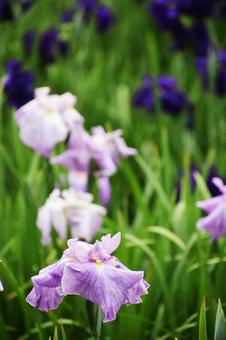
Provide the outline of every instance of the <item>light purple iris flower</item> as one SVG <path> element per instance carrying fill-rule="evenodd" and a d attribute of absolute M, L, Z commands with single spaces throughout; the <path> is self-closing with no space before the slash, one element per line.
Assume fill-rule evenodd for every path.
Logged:
<path fill-rule="evenodd" d="M 68 229 L 67 227 L 70 226 L 70 232 L 72 236 L 84 239 L 87 241 L 91 241 L 101 226 L 106 210 L 104 207 L 92 203 L 93 197 L 90 193 L 77 192 L 73 189 L 65 190 L 61 193 L 59 189 L 55 189 L 50 195 L 43 206 L 39 209 L 37 219 L 37 225 L 42 233 L 42 243 L 47 246 L 51 240 L 51 231 L 53 227 L 61 239 L 66 240 Z"/>
<path fill-rule="evenodd" d="M 90 174 L 91 162 L 94 164 L 96 170 L 93 174 L 97 177 L 98 181 L 99 194 L 102 204 L 109 204 L 111 197 L 111 190 L 109 177 L 113 175 L 117 171 L 117 167 L 120 162 L 121 158 L 130 156 L 136 154 L 136 150 L 132 148 L 127 147 L 123 138 L 121 136 L 123 131 L 119 130 L 111 132 L 105 132 L 104 128 L 100 126 L 93 128 L 90 135 L 85 131 L 83 125 L 78 124 L 71 131 L 68 145 L 69 147 L 66 151 L 59 155 L 52 158 L 50 163 L 63 165 L 69 169 L 69 184 L 77 190 L 86 191 Z"/>
<path fill-rule="evenodd" d="M 49 95 L 50 89 L 46 87 L 42 88 L 36 89 L 35 94 L 35 98 L 16 111 L 16 120 L 20 129 L 20 135 L 23 143 L 33 148 L 36 152 L 46 157 L 48 157 L 53 148 L 60 142 L 64 141 L 67 137 L 70 130 L 78 121 L 82 124 L 83 120 L 82 116 L 73 108 L 77 98 L 70 93 L 65 93 L 61 95 Z"/>
<path fill-rule="evenodd" d="M 96 241 L 94 245 L 79 241 L 75 239 L 68 240 L 68 247 L 65 251 L 61 259 L 56 263 L 40 271 L 38 275 L 32 278 L 34 287 L 27 297 L 27 302 L 42 311 L 46 312 L 57 308 L 62 301 L 64 296 L 69 295 L 78 295 L 99 305 L 104 313 L 104 322 L 109 322 L 114 320 L 119 309 L 123 305 L 137 304 L 142 302 L 141 295 L 146 294 L 149 284 L 143 279 L 144 275 L 143 271 L 132 271 L 125 266 L 115 257 L 111 255 L 119 246 L 122 234 L 118 233 L 112 237 L 109 235 L 102 237 L 101 241 Z"/>
<path fill-rule="evenodd" d="M 226 186 L 220 178 L 215 177 L 212 181 L 215 186 L 219 189 L 222 194 L 218 196 L 202 201 L 197 202 L 197 207 L 201 208 L 204 211 L 209 215 L 200 219 L 197 223 L 197 228 L 204 229 L 211 235 L 213 242 L 220 237 L 226 236 Z"/>

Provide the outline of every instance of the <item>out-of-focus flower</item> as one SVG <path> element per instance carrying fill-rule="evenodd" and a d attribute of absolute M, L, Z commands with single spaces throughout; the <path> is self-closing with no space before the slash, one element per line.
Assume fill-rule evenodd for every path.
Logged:
<path fill-rule="evenodd" d="M 88 178 L 90 176 L 91 164 L 92 161 L 96 170 L 91 174 L 97 176 L 100 196 L 101 200 L 103 204 L 109 203 L 111 191 L 109 185 L 109 179 L 106 179 L 114 174 L 121 159 L 136 154 L 136 150 L 132 148 L 127 147 L 122 137 L 122 131 L 118 130 L 111 132 L 105 132 L 104 128 L 100 126 L 93 128 L 90 135 L 84 130 L 83 126 L 78 124 L 74 130 L 72 128 L 68 143 L 69 148 L 61 154 L 56 156 L 51 159 L 51 163 L 64 165 L 69 171 L 69 181 L 71 186 L 78 190 L 87 190 Z"/>
<path fill-rule="evenodd" d="M 146 294 L 150 284 L 143 280 L 144 275 L 143 271 L 131 271 L 125 266 L 115 257 L 111 255 L 119 246 L 121 235 L 118 233 L 112 237 L 109 235 L 102 237 L 101 241 L 96 241 L 94 245 L 79 241 L 75 239 L 68 240 L 68 249 L 66 249 L 61 259 L 56 263 L 40 271 L 38 275 L 33 277 L 32 280 L 34 287 L 27 297 L 27 302 L 42 311 L 46 312 L 57 308 L 62 301 L 65 295 L 78 295 L 99 305 L 104 313 L 104 322 L 109 322 L 114 320 L 118 311 L 123 304 L 127 305 L 142 303 L 141 295 Z"/>
<path fill-rule="evenodd" d="M 160 100 L 163 108 L 165 112 L 172 115 L 176 115 L 180 113 L 183 109 L 187 107 L 188 103 L 188 99 L 186 95 L 178 90 L 177 87 L 177 83 L 176 79 L 172 77 L 160 76 L 158 79 L 158 83 L 160 90 Z"/>
<path fill-rule="evenodd" d="M 34 43 L 37 33 L 34 29 L 32 29 L 26 32 L 25 33 L 23 37 L 23 47 L 25 56 L 28 57 L 32 54 L 33 46 L 34 48 Z"/>
<path fill-rule="evenodd" d="M 79 114 L 73 107 L 75 103 L 76 99 L 71 93 L 65 93 L 61 95 L 49 95 L 50 88 L 40 88 L 35 91 L 35 98 L 20 108 L 16 113 L 16 120 L 20 129 L 20 136 L 24 144 L 28 145 L 38 153 L 48 158 L 52 149 L 60 142 L 65 140 L 69 132 L 73 127 L 68 125 L 73 123 L 72 117 L 77 117 Z"/>
<path fill-rule="evenodd" d="M 98 32 L 104 32 L 110 28 L 111 27 L 112 27 L 115 22 L 115 16 L 112 9 L 111 8 L 106 6 L 101 5 L 97 7 L 95 12 L 96 24 L 96 28 Z"/>
<path fill-rule="evenodd" d="M 213 179 L 216 177 L 220 178 L 223 182 L 225 180 L 221 177 L 220 177 L 216 167 L 213 165 L 209 167 L 208 174 L 206 182 L 208 188 L 210 192 L 213 197 L 220 195 L 221 195 L 221 192 L 217 185 L 216 187 L 214 180 L 213 182 Z"/>
<path fill-rule="evenodd" d="M 121 158 L 131 156 L 136 154 L 136 150 L 132 148 L 127 147 L 124 140 L 121 136 L 123 131 L 119 130 L 116 130 L 112 132 L 105 132 L 104 127 L 99 126 L 92 129 L 90 144 L 91 152 L 92 157 L 96 164 L 98 168 L 96 175 L 99 176 L 110 176 L 114 174 L 116 170 Z"/>
<path fill-rule="evenodd" d="M 0 23 L 1 21 L 3 22 L 8 21 L 13 19 L 13 14 L 11 1 L 7 0 L 0 0 Z"/>
<path fill-rule="evenodd" d="M 25 12 L 26 12 L 31 9 L 31 8 L 33 4 L 33 0 L 22 0 L 20 6 L 21 4 L 21 7 L 24 13 Z"/>
<path fill-rule="evenodd" d="M 70 226 L 70 234 L 74 237 L 82 238 L 90 242 L 99 229 L 102 223 L 103 217 L 106 213 L 105 207 L 100 206 L 92 203 L 93 198 L 91 194 L 88 193 L 78 192 L 72 189 L 63 191 L 62 193 L 56 188 L 51 194 L 43 206 L 39 210 L 37 218 L 37 224 L 42 233 L 42 243 L 45 245 L 49 244 L 51 240 L 51 231 L 53 227 L 61 239 L 66 240 L 67 236 L 67 226 Z"/>
<path fill-rule="evenodd" d="M 179 30 L 177 29 L 181 26 L 180 19 L 180 14 L 178 4 L 178 0 L 173 0 L 169 1 L 163 0 L 154 0 L 148 7 L 150 14 L 152 14 L 157 23 L 159 27 L 165 30 L 174 30 L 172 31 Z"/>
<path fill-rule="evenodd" d="M 16 108 L 20 108 L 21 106 L 25 104 L 29 101 L 34 97 L 34 85 L 35 79 L 34 75 L 31 71 L 27 71 L 23 70 L 20 62 L 16 60 L 12 60 L 8 62 L 7 69 L 7 74 L 3 82 L 3 86 L 4 92 L 10 104 Z"/>
<path fill-rule="evenodd" d="M 190 103 L 185 93 L 178 90 L 178 86 L 177 81 L 174 77 L 163 76 L 158 77 L 156 86 L 158 87 L 159 97 L 160 102 L 165 113 L 172 115 L 176 115 L 180 113 L 183 109 L 188 108 Z M 146 75 L 144 78 L 140 88 L 136 91 L 133 97 L 133 107 L 142 107 L 146 109 L 151 113 L 154 109 L 155 101 L 156 101 L 154 93 L 153 85 L 153 81 L 150 76 Z"/>
<path fill-rule="evenodd" d="M 179 8 L 182 14 L 186 14 L 190 16 L 192 16 L 196 18 L 200 18 L 213 14 L 214 5 L 215 5 L 217 1 L 215 0 L 179 0 Z"/>
<path fill-rule="evenodd" d="M 83 20 L 87 22 L 90 20 L 93 15 L 95 11 L 95 9 L 97 5 L 97 0 L 79 0 L 78 4 L 77 6 L 78 10 L 82 12 Z"/>
<path fill-rule="evenodd" d="M 221 237 L 226 236 L 226 187 L 223 182 L 220 178 L 213 178 L 213 182 L 219 190 L 221 194 L 215 197 L 202 201 L 197 202 L 197 207 L 198 207 L 207 213 L 207 216 L 202 218 L 198 220 L 197 224 L 197 228 L 201 229 L 205 229 L 211 236 L 212 242 Z"/>
<path fill-rule="evenodd" d="M 218 63 L 218 67 L 216 77 L 216 90 L 219 95 L 225 95 L 226 93 L 226 50 L 221 50 L 223 51 L 219 51 L 217 55 Z"/>
<path fill-rule="evenodd" d="M 72 21 L 75 14 L 75 9 L 70 9 L 72 10 L 66 10 L 63 14 L 61 18 L 61 21 L 64 23 L 68 23 Z"/>
<path fill-rule="evenodd" d="M 148 75 L 146 75 L 143 79 L 142 83 L 140 87 L 135 93 L 133 97 L 133 106 L 136 107 L 145 108 L 148 112 L 152 112 L 154 108 L 154 96 L 152 86 L 152 80 L 150 76 Z"/>
<path fill-rule="evenodd" d="M 62 39 L 60 38 L 58 30 L 54 28 L 52 28 L 42 33 L 42 34 L 40 38 L 39 49 L 40 59 L 43 64 L 48 64 L 54 62 L 57 58 L 58 57 L 64 57 L 67 55 L 68 49 L 68 43 Z"/>

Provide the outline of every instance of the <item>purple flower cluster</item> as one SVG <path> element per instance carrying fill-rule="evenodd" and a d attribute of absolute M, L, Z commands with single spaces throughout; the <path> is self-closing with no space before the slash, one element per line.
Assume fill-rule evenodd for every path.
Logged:
<path fill-rule="evenodd" d="M 139 89 L 135 93 L 133 97 L 133 107 L 143 108 L 150 112 L 154 112 L 156 100 L 159 100 L 160 103 L 164 112 L 170 115 L 174 116 L 179 114 L 182 110 L 190 107 L 190 103 L 185 93 L 178 90 L 178 85 L 177 81 L 174 77 L 162 76 L 159 77 L 155 83 L 151 76 L 147 75 L 143 78 L 142 84 Z M 155 95 L 155 91 L 158 96 L 157 98 Z"/>
<path fill-rule="evenodd" d="M 59 32 L 56 28 L 50 28 L 39 36 L 35 30 L 30 30 L 26 32 L 23 38 L 24 52 L 25 56 L 28 57 L 32 54 L 34 47 L 34 43 L 37 39 L 37 54 L 39 58 L 40 63 L 46 65 L 44 64 L 49 64 L 55 62 L 59 58 L 63 58 L 67 56 L 68 50 L 68 43 L 60 37 Z"/>
<path fill-rule="evenodd" d="M 74 9 L 69 10 L 65 11 L 62 17 L 62 22 L 70 22 L 73 18 L 76 12 L 82 14 L 83 21 L 88 23 L 89 21 L 93 19 L 95 20 L 96 30 L 99 32 L 104 32 L 111 28 L 114 25 L 115 21 L 115 15 L 112 9 L 109 7 L 100 3 L 98 0 L 79 0 Z"/>
<path fill-rule="evenodd" d="M 213 184 L 217 187 L 220 192 L 220 195 L 210 198 L 206 200 L 197 202 L 197 206 L 205 212 L 207 216 L 200 219 L 197 223 L 197 228 L 204 229 L 211 235 L 212 241 L 214 241 L 221 237 L 226 236 L 226 186 L 221 179 L 216 177 L 212 180 Z"/>
<path fill-rule="evenodd" d="M 77 98 L 68 92 L 61 95 L 49 95 L 49 88 L 40 88 L 35 91 L 35 98 L 20 108 L 16 113 L 16 120 L 20 130 L 20 136 L 24 144 L 29 146 L 44 157 L 49 158 L 52 151 L 59 142 L 66 142 L 67 148 L 64 152 L 59 155 L 50 158 L 51 164 L 59 164 L 65 166 L 68 170 L 68 179 L 70 184 L 75 190 L 84 191 L 88 191 L 88 181 L 91 174 L 97 178 L 100 195 L 103 204 L 109 204 L 111 197 L 111 188 L 109 179 L 116 171 L 121 159 L 136 154 L 136 150 L 132 148 L 127 147 L 123 139 L 121 130 L 117 130 L 112 132 L 105 132 L 104 128 L 100 126 L 96 127 L 91 130 L 91 134 L 86 131 L 84 127 L 84 119 L 74 107 Z"/>
<path fill-rule="evenodd" d="M 18 108 L 25 104 L 29 101 L 33 99 L 34 95 L 35 78 L 33 73 L 31 71 L 27 71 L 23 70 L 20 62 L 16 60 L 12 60 L 8 62 L 7 69 L 7 74 L 3 82 L 3 89 L 8 101 L 13 107 Z"/>
<path fill-rule="evenodd" d="M 68 240 L 68 247 L 59 261 L 51 265 L 40 271 L 38 275 L 32 278 L 34 288 L 27 297 L 27 302 L 40 310 L 45 312 L 56 309 L 66 295 L 79 295 L 86 299 L 99 305 L 104 313 L 104 322 L 109 322 L 114 320 L 118 311 L 123 304 L 130 305 L 142 302 L 141 295 L 146 294 L 149 284 L 143 279 L 144 273 L 141 271 L 132 271 L 125 266 L 115 257 L 111 255 L 119 246 L 121 237 L 120 232 L 112 237 L 109 235 L 102 237 L 101 241 L 96 241 L 94 245 L 79 241 L 75 239 Z"/>

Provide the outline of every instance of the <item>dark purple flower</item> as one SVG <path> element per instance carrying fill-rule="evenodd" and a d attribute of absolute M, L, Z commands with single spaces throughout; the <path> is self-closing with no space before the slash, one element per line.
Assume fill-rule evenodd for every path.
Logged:
<path fill-rule="evenodd" d="M 203 88 L 208 89 L 209 87 L 209 75 L 208 62 L 208 58 L 204 57 L 198 57 L 196 60 L 196 67 L 201 79 L 202 84 Z"/>
<path fill-rule="evenodd" d="M 226 93 L 226 50 L 224 50 L 217 53 L 219 54 L 217 56 L 218 60 L 218 67 L 216 77 L 216 92 L 220 95 L 225 95 Z"/>
<path fill-rule="evenodd" d="M 33 46 L 34 48 L 34 43 L 36 36 L 37 32 L 33 29 L 26 32 L 23 37 L 23 43 L 24 53 L 26 57 L 30 56 L 32 54 Z"/>
<path fill-rule="evenodd" d="M 42 63 L 46 64 L 51 63 L 55 61 L 57 57 L 65 57 L 67 54 L 68 50 L 68 46 L 67 42 L 63 40 L 59 37 L 59 33 L 57 29 L 53 28 L 52 28 L 42 33 L 40 40 L 39 47 L 40 58 Z"/>
<path fill-rule="evenodd" d="M 147 74 L 144 78 L 141 86 L 135 93 L 132 100 L 133 104 L 134 107 L 143 108 L 145 108 L 148 112 L 152 112 L 154 108 L 154 98 L 152 86 L 152 80 L 150 76 L 148 75 Z"/>
<path fill-rule="evenodd" d="M 165 30 L 169 30 L 172 31 L 177 30 L 181 27 L 180 18 L 179 8 L 178 6 L 179 0 L 154 0 L 148 7 L 149 13 L 153 16 L 159 27 Z"/>
<path fill-rule="evenodd" d="M 202 57 L 206 57 L 208 56 L 209 46 L 210 46 L 209 35 L 208 30 L 206 25 L 203 21 L 199 21 L 195 23 L 191 26 L 190 33 L 190 41 L 191 47 L 195 55 L 195 56 Z"/>
<path fill-rule="evenodd" d="M 104 313 L 104 322 L 108 322 L 113 321 L 116 317 L 117 313 L 122 305 L 138 304 L 142 302 L 141 296 L 147 293 L 149 285 L 143 278 L 145 274 L 141 271 L 132 271 L 125 266 L 115 257 L 111 254 L 118 248 L 121 238 L 120 232 L 112 237 L 109 235 L 102 237 L 100 241 L 96 241 L 94 245 L 74 239 L 68 240 L 68 247 L 65 251 L 61 259 L 56 263 L 40 271 L 38 275 L 32 278 L 33 285 L 34 287 L 26 299 L 28 303 L 42 311 L 46 312 L 57 308 L 66 295 L 78 295 L 99 305 Z"/>
<path fill-rule="evenodd" d="M 31 9 L 31 8 L 33 4 L 33 0 L 22 0 L 21 3 L 21 10 L 22 8 L 23 12 L 26 12 Z"/>
<path fill-rule="evenodd" d="M 34 74 L 30 71 L 25 71 L 23 70 L 20 62 L 16 60 L 12 60 L 8 62 L 7 68 L 8 72 L 3 84 L 4 92 L 10 104 L 16 108 L 20 107 L 29 101 L 34 97 L 34 85 L 35 79 Z"/>
<path fill-rule="evenodd" d="M 206 183 L 208 188 L 210 192 L 213 197 L 216 196 L 220 195 L 221 193 L 220 189 L 215 184 L 213 180 L 213 178 L 217 177 L 221 179 L 223 182 L 223 178 L 219 176 L 218 172 L 215 166 L 213 164 L 209 169 L 207 178 Z"/>
<path fill-rule="evenodd" d="M 72 21 L 75 14 L 75 9 L 70 9 L 72 10 L 68 10 L 64 12 L 61 18 L 61 20 L 63 23 L 67 23 Z"/>
<path fill-rule="evenodd" d="M 213 12 L 214 6 L 216 2 L 216 0 L 179 0 L 179 8 L 181 12 L 181 13 L 192 16 L 200 18 L 201 17 L 207 16 L 212 14 Z"/>
<path fill-rule="evenodd" d="M 8 21 L 13 19 L 13 13 L 11 3 L 9 0 L 0 0 L 0 21 L 5 22 L 3 21 Z"/>
<path fill-rule="evenodd" d="M 82 12 L 83 20 L 87 22 L 90 20 L 95 11 L 95 9 L 97 5 L 97 1 L 95 0 L 79 0 L 77 8 Z"/>
<path fill-rule="evenodd" d="M 158 79 L 158 83 L 160 90 L 160 100 L 163 108 L 165 112 L 172 115 L 176 115 L 180 113 L 186 106 L 187 108 L 188 101 L 187 97 L 184 93 L 180 92 L 177 88 L 177 81 L 174 77 L 160 76 Z"/>
<path fill-rule="evenodd" d="M 103 32 L 107 30 L 111 27 L 112 27 L 115 21 L 115 16 L 112 9 L 106 6 L 98 6 L 96 9 L 95 13 L 96 23 L 96 28 L 98 32 Z"/>

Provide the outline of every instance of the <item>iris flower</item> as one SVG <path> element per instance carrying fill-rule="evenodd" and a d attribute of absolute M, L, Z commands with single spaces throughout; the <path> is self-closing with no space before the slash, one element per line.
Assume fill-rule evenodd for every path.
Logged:
<path fill-rule="evenodd" d="M 106 209 L 103 207 L 92 203 L 93 197 L 90 193 L 77 192 L 73 189 L 65 190 L 61 193 L 59 189 L 54 189 L 45 203 L 41 208 L 39 208 L 37 219 L 37 224 L 42 233 L 42 243 L 45 245 L 49 244 L 51 240 L 51 231 L 53 227 L 62 240 L 66 240 L 68 231 L 67 226 L 70 226 L 70 232 L 73 237 L 83 238 L 87 241 L 91 241 L 101 226 L 103 218 L 106 213 Z"/>
<path fill-rule="evenodd" d="M 206 200 L 197 202 L 197 206 L 205 212 L 208 215 L 198 220 L 197 224 L 197 228 L 204 229 L 211 235 L 212 241 L 214 241 L 221 237 L 226 236 L 226 186 L 220 178 L 216 177 L 212 181 L 216 187 L 220 190 L 221 194 L 215 197 L 210 198 Z"/>
<path fill-rule="evenodd" d="M 59 261 L 40 271 L 38 275 L 32 278 L 33 285 L 33 289 L 27 297 L 27 302 L 40 310 L 45 312 L 56 309 L 66 295 L 79 295 L 86 299 L 99 305 L 103 311 L 104 317 L 104 322 L 109 322 L 114 320 L 118 311 L 123 304 L 127 305 L 142 303 L 141 295 L 146 294 L 149 284 L 143 279 L 144 275 L 143 271 L 132 271 L 125 266 L 115 257 L 111 255 L 119 246 L 122 234 L 118 233 L 112 237 L 109 235 L 102 237 L 101 241 L 96 241 L 94 245 L 74 239 L 68 240 L 68 247 Z"/>

